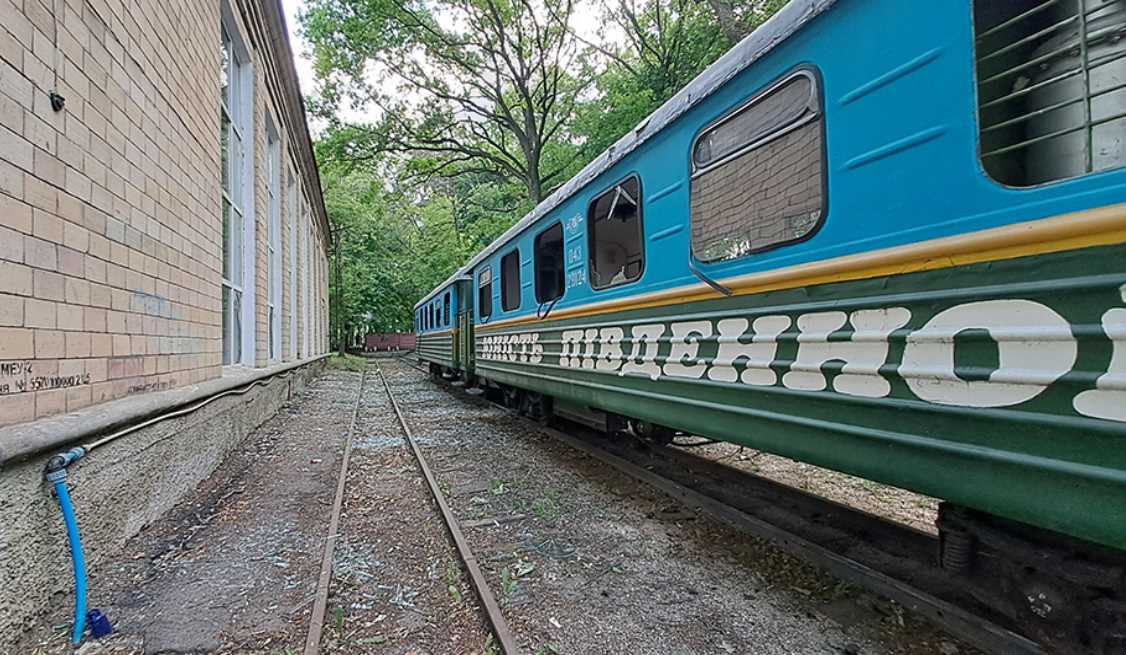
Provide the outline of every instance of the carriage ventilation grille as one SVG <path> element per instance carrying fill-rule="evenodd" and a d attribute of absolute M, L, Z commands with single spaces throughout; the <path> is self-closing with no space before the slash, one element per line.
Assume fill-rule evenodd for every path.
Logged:
<path fill-rule="evenodd" d="M 975 40 L 982 162 L 987 172 L 998 181 L 1012 186 L 1029 186 L 1126 165 L 1126 4 L 1126 0 L 976 0 L 974 4 Z"/>

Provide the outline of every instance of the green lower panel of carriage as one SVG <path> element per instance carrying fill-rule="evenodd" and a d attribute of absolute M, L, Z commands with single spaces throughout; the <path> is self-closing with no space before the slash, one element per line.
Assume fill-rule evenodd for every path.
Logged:
<path fill-rule="evenodd" d="M 418 334 L 416 338 L 416 351 L 421 359 L 450 368 L 457 368 L 459 364 L 456 354 L 455 342 L 456 336 L 454 331 L 446 331 L 442 332 Z"/>
<path fill-rule="evenodd" d="M 475 373 L 493 381 L 536 391 L 579 404 L 747 446 L 908 489 L 995 514 L 1126 550 L 1126 248 L 1107 246 L 907 274 L 507 326 L 475 328 Z M 436 337 L 430 346 L 420 337 L 420 352 L 449 353 Z"/>

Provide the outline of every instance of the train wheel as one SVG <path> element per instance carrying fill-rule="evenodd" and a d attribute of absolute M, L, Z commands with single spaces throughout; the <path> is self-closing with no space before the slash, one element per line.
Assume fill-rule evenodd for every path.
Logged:
<path fill-rule="evenodd" d="M 656 444 L 661 445 L 667 445 L 671 443 L 675 435 L 675 431 L 665 426 L 641 420 L 631 420 L 630 425 L 636 435 Z"/>
<path fill-rule="evenodd" d="M 515 410 L 520 410 L 522 406 L 523 394 L 522 390 L 514 387 L 507 386 L 503 387 L 504 400 L 504 404 L 507 408 Z"/>
<path fill-rule="evenodd" d="M 528 392 L 523 395 L 523 402 L 521 408 L 521 413 L 531 419 L 540 422 L 547 422 L 550 418 L 550 397 L 540 393 Z"/>

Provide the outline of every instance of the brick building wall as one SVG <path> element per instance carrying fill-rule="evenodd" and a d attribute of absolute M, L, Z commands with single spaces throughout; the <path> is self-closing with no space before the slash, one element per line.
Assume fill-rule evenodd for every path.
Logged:
<path fill-rule="evenodd" d="M 249 78 L 245 181 L 246 258 L 245 297 L 253 301 L 240 318 L 249 349 L 239 365 L 259 367 L 325 352 L 326 223 L 311 150 L 285 40 L 270 37 L 268 6 L 248 0 L 0 0 L 0 426 L 41 419 L 127 396 L 177 388 L 222 376 L 223 209 L 221 203 L 220 51 L 221 25 L 244 47 Z M 277 126 L 280 157 L 280 348 L 272 359 L 269 350 L 266 171 L 266 123 Z M 290 239 L 308 236 L 309 248 L 292 257 Z M 53 90 L 66 100 L 61 111 L 51 108 Z M 308 320 L 302 308 L 304 286 L 310 286 Z M 291 268 L 296 269 L 297 294 L 290 294 Z M 304 345 L 305 319 L 315 340 Z"/>

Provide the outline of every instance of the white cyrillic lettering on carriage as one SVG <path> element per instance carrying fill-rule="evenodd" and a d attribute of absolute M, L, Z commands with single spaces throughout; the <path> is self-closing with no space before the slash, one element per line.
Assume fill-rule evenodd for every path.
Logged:
<path fill-rule="evenodd" d="M 531 353 L 528 362 L 534 364 L 538 364 L 542 362 L 543 356 L 543 344 L 539 343 L 540 333 L 533 333 L 531 336 Z"/>
<path fill-rule="evenodd" d="M 763 386 L 775 385 L 778 375 L 769 367 L 777 351 L 777 337 L 790 326 L 791 320 L 787 315 L 760 317 L 753 322 L 753 334 L 750 342 L 744 342 L 739 339 L 747 334 L 748 320 L 743 318 L 722 319 L 717 323 L 718 343 L 717 355 L 708 373 L 708 379 L 729 382 L 740 381 L 745 384 Z M 738 374 L 734 365 L 739 359 L 745 359 L 746 363 L 742 375 Z"/>
<path fill-rule="evenodd" d="M 1102 314 L 1101 321 L 1103 331 L 1113 344 L 1112 356 L 1107 371 L 1096 380 L 1096 389 L 1081 392 L 1074 398 L 1073 405 L 1077 412 L 1087 416 L 1118 421 L 1126 421 L 1126 308 L 1113 308 Z M 1119 289 L 1123 302 L 1126 302 L 1126 284 Z"/>
<path fill-rule="evenodd" d="M 581 362 L 580 355 L 580 351 L 583 334 L 583 330 L 566 330 L 561 333 L 561 348 L 559 365 L 562 367 L 573 367 L 578 368 Z"/>
<path fill-rule="evenodd" d="M 655 380 L 660 376 L 661 368 L 655 361 L 659 347 L 659 340 L 665 331 L 665 325 L 659 323 L 632 326 L 631 334 L 632 346 L 630 354 L 620 370 L 619 375 L 638 373 L 645 375 Z"/>
<path fill-rule="evenodd" d="M 624 336 L 624 330 L 619 327 L 607 327 L 601 329 L 598 338 L 600 348 L 596 362 L 596 369 L 607 371 L 616 371 L 621 367 L 623 357 L 621 342 Z"/>
<path fill-rule="evenodd" d="M 828 361 L 844 361 L 841 372 L 833 378 L 833 389 L 838 392 L 863 397 L 886 397 L 891 391 L 890 383 L 879 375 L 879 369 L 886 361 L 889 346 L 888 337 L 891 332 L 906 325 L 911 315 L 908 309 L 900 307 L 855 311 L 846 317 L 854 330 L 848 341 L 829 341 L 827 336 L 845 326 L 846 316 L 845 312 L 821 312 L 802 315 L 797 320 L 799 349 L 796 359 L 782 379 L 783 385 L 790 389 L 811 390 L 824 390 L 827 385 L 826 377 L 820 368 Z"/>
<path fill-rule="evenodd" d="M 597 345 L 599 329 L 595 328 L 591 328 L 584 331 L 584 343 L 585 347 L 583 353 L 581 368 L 591 369 L 595 369 L 595 350 Z"/>
<path fill-rule="evenodd" d="M 697 379 L 702 377 L 707 367 L 707 363 L 696 361 L 699 348 L 699 339 L 710 337 L 712 333 L 712 325 L 709 320 L 674 323 L 671 326 L 672 333 L 670 353 L 662 371 L 667 376 Z M 690 361 L 695 363 L 685 364 Z"/>
<path fill-rule="evenodd" d="M 921 399 L 938 404 L 978 407 L 997 407 L 1015 405 L 1034 398 L 1060 377 L 1070 371 L 1077 358 L 1077 344 L 1067 321 L 1051 308 L 1035 301 L 1013 299 L 971 302 L 955 306 L 938 313 L 921 328 L 909 335 L 899 372 L 912 392 Z M 988 380 L 963 381 L 955 372 L 955 339 L 958 334 L 969 329 L 985 329 L 997 346 L 999 367 L 990 373 Z"/>

